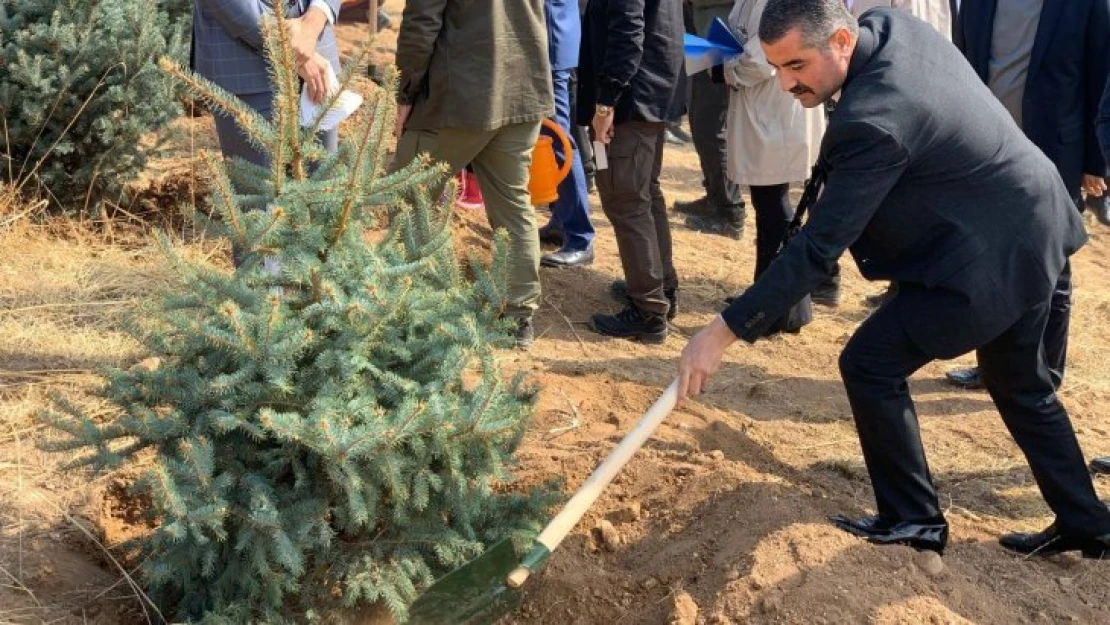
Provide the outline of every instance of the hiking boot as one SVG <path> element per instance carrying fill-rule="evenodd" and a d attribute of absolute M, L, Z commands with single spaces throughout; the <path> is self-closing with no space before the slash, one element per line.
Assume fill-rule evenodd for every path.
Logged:
<path fill-rule="evenodd" d="M 610 284 L 610 297 L 618 303 L 627 306 L 634 305 L 627 291 L 627 283 L 623 280 L 617 280 Z M 668 321 L 673 321 L 677 314 L 677 289 L 674 288 L 670 289 L 664 289 L 664 294 L 669 303 L 669 308 L 666 317 Z"/>
<path fill-rule="evenodd" d="M 710 217 L 694 214 L 689 214 L 685 220 L 685 224 L 690 230 L 723 236 L 736 240 L 741 239 L 743 232 L 743 226 L 742 222 L 731 222 L 715 217 Z"/>
<path fill-rule="evenodd" d="M 527 350 L 534 344 L 534 325 L 531 317 L 517 319 L 517 324 L 512 333 L 516 349 Z"/>
<path fill-rule="evenodd" d="M 672 208 L 676 212 L 688 215 L 698 215 L 712 217 L 718 214 L 716 207 L 710 203 L 708 197 L 704 196 L 691 201 L 681 201 L 677 200 L 673 202 Z"/>
<path fill-rule="evenodd" d="M 658 344 L 664 342 L 668 332 L 666 319 L 664 315 L 645 313 L 634 305 L 630 305 L 615 315 L 595 314 L 591 320 L 591 327 L 595 332 L 607 336 L 637 340 L 647 344 Z"/>
<path fill-rule="evenodd" d="M 688 143 L 692 141 L 691 135 L 682 127 L 682 123 L 680 122 L 668 122 L 666 125 L 667 130 L 672 134 L 672 136 L 682 143 Z"/>

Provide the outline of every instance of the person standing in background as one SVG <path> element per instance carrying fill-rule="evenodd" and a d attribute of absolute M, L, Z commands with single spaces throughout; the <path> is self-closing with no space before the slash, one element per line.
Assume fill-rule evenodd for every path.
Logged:
<path fill-rule="evenodd" d="M 268 120 L 272 119 L 273 90 L 261 29 L 263 17 L 272 13 L 273 0 L 194 0 L 191 67 L 197 73 L 237 97 Z M 341 0 L 285 0 L 288 27 L 298 66 L 297 70 L 313 101 L 321 102 L 326 94 L 329 69 L 338 72 L 340 68 L 336 38 L 332 27 L 340 10 Z M 251 143 L 231 117 L 215 114 L 215 124 L 221 151 L 225 157 L 237 157 L 263 167 L 269 166 L 269 157 Z M 332 152 L 338 147 L 338 131 L 322 132 L 320 138 L 325 148 Z"/>
<path fill-rule="evenodd" d="M 1096 131 L 1100 147 L 1105 158 L 1110 162 L 1110 78 L 1109 76 L 1103 91 L 1096 122 Z M 1110 474 L 1110 456 L 1094 458 L 1091 462 L 1092 471 L 1102 474 Z M 1110 195 L 1105 191 L 1104 196 Z"/>
<path fill-rule="evenodd" d="M 572 267 L 589 265 L 594 261 L 593 247 L 594 229 L 590 216 L 589 199 L 582 157 L 573 131 L 570 90 L 573 72 L 578 65 L 582 26 L 577 0 L 545 0 L 545 13 L 555 108 L 555 120 L 572 141 L 572 154 L 563 155 L 561 143 L 556 141 L 556 156 L 561 160 L 565 158 L 573 159 L 570 174 L 558 185 L 558 199 L 551 204 L 551 222 L 545 227 L 562 233 L 560 250 L 541 256 L 541 264 L 550 267 Z"/>
<path fill-rule="evenodd" d="M 1054 163 L 1077 206 L 1081 206 L 1081 191 L 1098 197 L 1106 189 L 1107 163 L 1098 145 L 1094 124 L 1100 99 L 1110 71 L 1110 0 L 1070 0 L 1066 2 L 1037 0 L 995 0 L 975 2 L 965 1 L 960 11 L 955 43 L 1016 124 Z M 1058 388 L 1063 382 L 1066 360 L 1071 301 L 1070 265 L 1053 295 L 1048 324 L 1044 334 L 1044 345 L 1053 382 Z M 952 384 L 964 388 L 984 388 L 978 367 L 951 371 L 945 376 Z"/>
<path fill-rule="evenodd" d="M 784 243 L 795 212 L 789 196 L 790 183 L 806 181 L 817 158 L 826 123 L 824 112 L 818 108 L 806 109 L 778 85 L 775 68 L 768 64 L 758 38 L 759 23 L 767 0 L 738 0 L 728 18 L 728 24 L 743 46 L 742 56 L 724 65 L 723 74 L 730 91 L 726 129 L 729 179 L 743 181 L 749 186 L 752 206 L 755 212 L 756 244 L 755 280 L 767 269 Z M 795 332 L 812 320 L 811 300 L 805 298 L 767 332 Z"/>
<path fill-rule="evenodd" d="M 688 115 L 693 143 L 699 159 L 705 196 L 689 202 L 676 201 L 673 206 L 674 210 L 687 215 L 686 224 L 690 229 L 740 239 L 743 230 L 745 207 L 738 180 L 730 179 L 728 175 L 725 123 L 729 106 L 729 90 L 726 85 L 713 82 L 710 72 L 706 71 L 688 77 L 690 88 Z M 705 38 L 714 19 L 727 20 L 734 0 L 686 0 L 692 11 L 692 19 L 696 35 Z"/>
<path fill-rule="evenodd" d="M 678 280 L 672 260 L 671 237 L 664 196 L 660 185 L 665 127 L 684 57 L 681 0 L 590 0 L 584 22 L 582 50 L 579 68 L 578 118 L 591 119 L 594 139 L 607 145 L 607 168 L 597 171 L 597 184 L 602 206 L 614 229 L 630 303 L 616 315 L 595 314 L 590 322 L 593 329 L 603 335 L 659 343 L 667 338 L 667 316 L 676 309 Z"/>
<path fill-rule="evenodd" d="M 507 297 L 502 314 L 517 321 L 513 334 L 517 347 L 527 349 L 535 341 L 532 317 L 542 295 L 539 277 L 540 246 L 535 214 L 528 192 L 529 168 L 542 120 L 554 114 L 543 0 L 484 0 L 479 10 L 473 0 L 407 0 L 398 37 L 396 64 L 400 72 L 396 133 L 399 138 L 394 168 L 402 167 L 423 152 L 448 165 L 454 174 L 471 164 L 483 191 L 487 216 L 493 228 L 506 230 L 509 236 Z"/>

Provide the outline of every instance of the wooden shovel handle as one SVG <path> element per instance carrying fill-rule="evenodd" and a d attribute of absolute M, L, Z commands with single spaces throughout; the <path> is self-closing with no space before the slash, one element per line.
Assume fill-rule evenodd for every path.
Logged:
<path fill-rule="evenodd" d="M 621 442 L 597 468 L 557 515 L 548 524 L 536 540 L 550 551 L 554 551 L 605 489 L 673 409 L 677 401 L 679 380 L 675 379 Z M 519 587 L 527 578 L 530 572 L 526 567 L 521 567 L 510 573 L 509 582 L 512 587 Z"/>

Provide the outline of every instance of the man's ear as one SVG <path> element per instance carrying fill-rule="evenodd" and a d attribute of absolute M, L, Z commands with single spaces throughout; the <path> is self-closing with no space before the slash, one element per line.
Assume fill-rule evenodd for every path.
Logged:
<path fill-rule="evenodd" d="M 853 42 L 853 35 L 848 29 L 842 27 L 835 31 L 830 38 L 829 42 L 832 49 L 838 52 L 843 52 L 850 49 Z"/>

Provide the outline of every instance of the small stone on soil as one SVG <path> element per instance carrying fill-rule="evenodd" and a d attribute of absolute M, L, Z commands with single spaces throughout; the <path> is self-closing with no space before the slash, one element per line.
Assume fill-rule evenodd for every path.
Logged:
<path fill-rule="evenodd" d="M 602 519 L 598 522 L 596 529 L 600 535 L 603 546 L 610 551 L 615 551 L 620 544 L 622 538 L 610 521 Z"/>
<path fill-rule="evenodd" d="M 619 524 L 630 523 L 640 520 L 642 515 L 641 502 L 635 501 L 619 509 L 611 515 L 612 521 Z"/>
<path fill-rule="evenodd" d="M 670 625 L 697 625 L 698 606 L 692 597 L 686 591 L 679 591 L 674 598 L 674 603 Z"/>
<path fill-rule="evenodd" d="M 921 551 L 915 558 L 916 565 L 930 577 L 934 577 L 942 573 L 945 569 L 945 565 L 940 555 L 932 551 Z"/>
<path fill-rule="evenodd" d="M 709 452 L 709 455 L 713 460 L 718 461 L 724 460 L 725 456 L 724 452 L 718 449 L 716 449 Z"/>
<path fill-rule="evenodd" d="M 782 607 L 782 598 L 779 592 L 771 591 L 765 595 L 760 603 L 760 609 L 765 614 L 773 614 L 779 611 Z"/>

